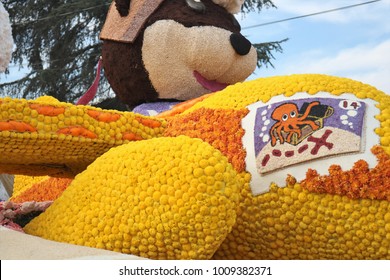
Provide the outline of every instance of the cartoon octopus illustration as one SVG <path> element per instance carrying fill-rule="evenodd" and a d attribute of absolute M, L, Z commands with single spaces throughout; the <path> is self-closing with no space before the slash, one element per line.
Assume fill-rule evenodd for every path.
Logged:
<path fill-rule="evenodd" d="M 314 121 L 306 119 L 308 116 L 312 107 L 321 104 L 317 101 L 312 101 L 307 107 L 305 111 L 302 116 L 298 117 L 298 108 L 296 104 L 292 103 L 285 103 L 279 106 L 273 111 L 271 117 L 277 122 L 270 128 L 271 143 L 272 147 L 276 145 L 277 139 L 274 133 L 275 131 L 281 145 L 285 141 L 289 143 L 291 142 L 291 139 L 294 133 L 297 133 L 299 138 L 302 133 L 299 125 L 310 125 L 313 130 L 319 129 L 319 127 Z M 288 134 L 286 140 L 282 135 L 282 131 Z"/>

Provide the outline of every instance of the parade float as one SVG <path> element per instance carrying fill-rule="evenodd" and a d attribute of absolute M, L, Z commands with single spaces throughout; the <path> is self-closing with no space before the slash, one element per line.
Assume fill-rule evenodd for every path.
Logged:
<path fill-rule="evenodd" d="M 36 176 L 48 175 L 52 178 L 66 178 L 66 186 L 45 177 L 30 184 L 19 184 L 9 203 L 24 203 L 38 200 L 36 194 L 43 188 L 62 186 L 55 196 L 48 199 L 42 194 L 39 202 L 50 201 L 50 205 L 24 226 L 23 230 L 27 235 L 72 245 L 91 247 L 154 259 L 390 259 L 390 156 L 389 96 L 369 85 L 349 79 L 319 74 L 306 74 L 261 78 L 251 81 L 217 81 L 191 68 L 198 73 L 187 80 L 188 71 L 177 72 L 175 79 L 183 75 L 186 86 L 179 96 L 164 88 L 173 84 L 164 81 L 164 74 L 152 77 L 154 59 L 151 68 L 145 64 L 141 77 L 148 72 L 148 86 L 154 91 L 141 102 L 159 101 L 165 98 L 190 99 L 154 116 L 100 109 L 89 105 L 74 105 L 46 97 L 36 100 L 1 98 L 0 143 L 1 150 L 0 173 Z M 184 28 L 160 15 L 153 17 L 153 12 L 168 9 L 167 1 L 157 1 L 161 4 L 147 10 L 150 17 L 140 23 L 143 29 L 134 39 L 160 34 L 164 29 L 176 31 Z M 132 48 L 104 38 L 107 49 L 102 62 L 112 84 L 122 80 L 112 67 L 125 50 L 111 52 L 120 48 Z M 227 9 L 226 3 L 240 5 L 242 1 L 206 1 L 171 1 L 183 4 L 201 14 L 203 10 L 190 4 L 203 3 L 206 8 Z M 117 24 L 123 16 L 130 23 L 132 7 L 143 11 L 146 1 L 131 1 L 135 6 L 125 6 L 131 13 L 122 13 L 113 5 L 109 13 L 115 13 Z M 202 90 L 222 84 L 226 85 L 214 93 L 208 94 Z M 250 46 L 247 51 L 232 57 L 239 60 L 252 52 Z M 192 88 L 195 95 L 186 97 L 185 88 Z M 131 96 L 122 99 L 130 105 L 134 104 Z M 194 92 L 197 81 L 202 91 Z M 42 184 L 43 180 L 51 180 L 52 184 Z M 253 62 L 245 62 L 249 70 Z"/>

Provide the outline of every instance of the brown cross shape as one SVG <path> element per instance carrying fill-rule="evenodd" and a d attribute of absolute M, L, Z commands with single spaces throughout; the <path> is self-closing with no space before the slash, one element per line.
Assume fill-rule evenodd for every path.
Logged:
<path fill-rule="evenodd" d="M 312 136 L 308 137 L 307 141 L 314 142 L 315 144 L 315 145 L 311 151 L 312 156 L 313 155 L 316 155 L 321 147 L 324 146 L 325 146 L 330 150 L 333 148 L 334 144 L 332 143 L 327 142 L 327 139 L 332 132 L 332 131 L 328 129 L 325 132 L 320 138 L 314 137 Z"/>

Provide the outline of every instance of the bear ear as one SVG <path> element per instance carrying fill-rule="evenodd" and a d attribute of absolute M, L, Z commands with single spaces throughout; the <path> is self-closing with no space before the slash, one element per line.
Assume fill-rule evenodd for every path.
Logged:
<path fill-rule="evenodd" d="M 115 5 L 117 10 L 122 17 L 124 17 L 128 15 L 129 13 L 130 4 L 130 0 L 115 0 Z"/>
<path fill-rule="evenodd" d="M 150 15 L 166 0 L 135 0 L 131 1 L 121 0 L 116 0 L 112 2 L 100 35 L 100 39 L 105 40 L 109 40 L 126 43 L 133 43 L 141 31 Z"/>

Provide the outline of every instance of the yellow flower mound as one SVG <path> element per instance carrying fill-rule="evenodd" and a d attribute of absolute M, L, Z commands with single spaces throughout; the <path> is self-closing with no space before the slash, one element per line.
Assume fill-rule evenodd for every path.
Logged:
<path fill-rule="evenodd" d="M 236 84 L 228 87 L 224 90 L 216 93 L 193 106 L 189 111 L 192 111 L 199 108 L 232 109 L 242 109 L 248 105 L 259 101 L 268 102 L 274 96 L 283 94 L 287 97 L 291 97 L 298 92 L 306 92 L 309 94 L 315 94 L 321 91 L 325 91 L 335 95 L 339 95 L 345 93 L 353 93 L 360 99 L 369 98 L 376 100 L 388 98 L 385 93 L 378 90 L 374 87 L 351 79 L 319 74 L 296 74 L 287 76 L 278 76 L 263 78 Z M 381 108 L 390 110 L 385 107 Z"/>
<path fill-rule="evenodd" d="M 215 259 L 390 259 L 390 202 L 382 200 L 358 199 L 350 199 L 345 196 L 325 194 L 319 194 L 308 192 L 290 178 L 291 182 L 285 187 L 272 186 L 270 192 L 256 197 L 252 195 L 248 183 L 241 193 L 242 195 L 237 221 L 233 229 L 214 256 Z"/>
<path fill-rule="evenodd" d="M 99 158 L 77 177 L 58 199 L 42 214 L 30 222 L 24 229 L 26 233 L 57 241 L 117 251 L 155 259 L 209 259 L 223 242 L 235 223 L 240 187 L 244 182 L 220 152 L 201 140 L 181 136 L 174 138 L 160 138 L 126 144 L 112 149 Z"/>

